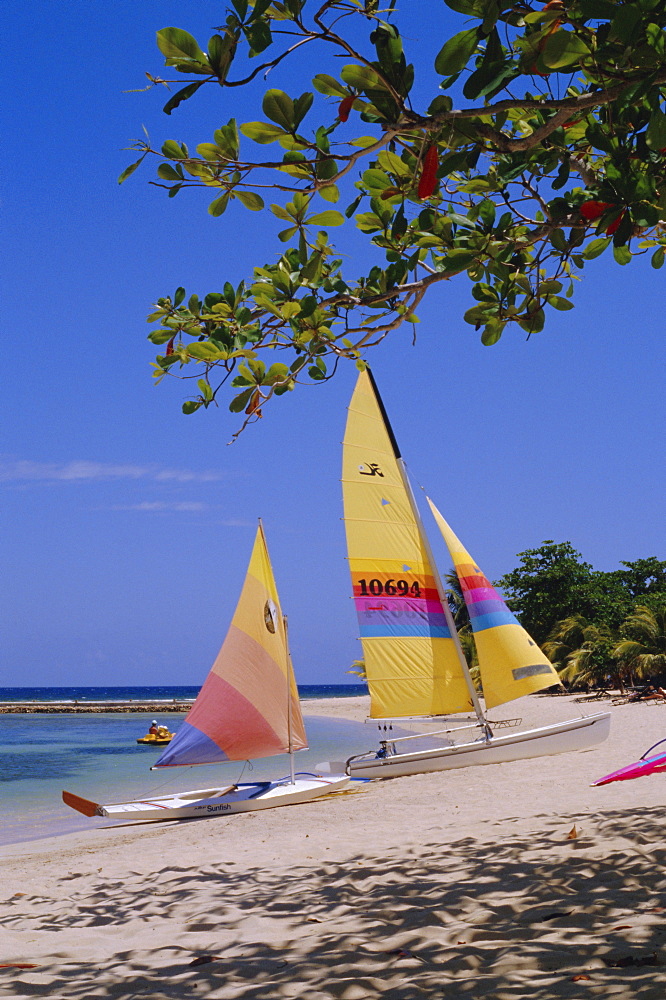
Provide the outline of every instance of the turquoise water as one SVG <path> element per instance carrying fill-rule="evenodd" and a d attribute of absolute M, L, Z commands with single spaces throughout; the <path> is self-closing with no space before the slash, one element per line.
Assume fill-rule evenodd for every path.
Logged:
<path fill-rule="evenodd" d="M 32 702 L 66 701 L 93 702 L 99 701 L 130 702 L 164 702 L 193 700 L 200 689 L 196 686 L 173 686 L 166 686 L 42 687 L 0 687 L 0 702 Z M 346 697 L 367 694 L 367 684 L 331 684 L 327 685 L 297 685 L 301 701 L 315 698 L 336 697 Z"/>
<path fill-rule="evenodd" d="M 160 750 L 138 746 L 135 740 L 147 732 L 152 716 L 140 714 L 81 714 L 59 714 L 0 715 L 0 844 L 14 843 L 110 824 L 109 820 L 85 818 L 62 803 L 60 792 L 64 789 L 94 800 L 110 802 L 241 780 L 278 778 L 290 772 L 288 755 L 256 761 L 251 767 L 240 763 L 204 766 L 151 772 L 149 767 L 157 760 Z M 307 702 L 303 706 L 310 749 L 296 754 L 296 770 L 311 771 L 319 761 L 341 759 L 377 746 L 377 728 L 373 725 L 307 715 Z M 185 716 L 171 713 L 158 720 L 174 731 Z"/>

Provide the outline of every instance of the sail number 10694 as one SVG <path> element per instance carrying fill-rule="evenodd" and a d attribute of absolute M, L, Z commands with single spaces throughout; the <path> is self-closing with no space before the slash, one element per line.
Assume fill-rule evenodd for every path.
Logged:
<path fill-rule="evenodd" d="M 417 580 L 410 585 L 409 581 L 402 579 L 397 580 L 393 579 L 389 579 L 384 582 L 376 578 L 368 580 L 362 579 L 358 581 L 361 596 L 391 596 L 406 597 L 411 596 L 417 598 L 421 597 L 421 590 Z"/>

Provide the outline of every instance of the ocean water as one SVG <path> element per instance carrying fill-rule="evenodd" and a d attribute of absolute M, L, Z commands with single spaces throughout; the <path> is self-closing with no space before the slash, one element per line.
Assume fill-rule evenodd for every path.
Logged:
<path fill-rule="evenodd" d="M 123 702 L 166 702 L 194 700 L 200 687 L 192 686 L 142 686 L 120 687 L 116 686 L 96 687 L 79 687 L 0 687 L 0 702 L 106 701 Z M 367 694 L 366 684 L 341 684 L 339 685 L 298 685 L 300 700 L 329 697 L 349 697 Z"/>
<path fill-rule="evenodd" d="M 60 797 L 63 789 L 97 801 L 116 801 L 242 780 L 279 778 L 289 773 L 288 754 L 253 762 L 179 768 L 151 773 L 150 766 L 157 760 L 160 750 L 138 745 L 135 740 L 147 732 L 152 713 L 106 713 L 74 714 L 0 714 L 0 844 L 24 842 L 47 836 L 114 824 L 109 820 L 85 817 L 65 806 Z M 375 725 L 307 715 L 307 698 L 338 695 L 342 686 L 345 695 L 365 693 L 364 685 L 312 686 L 301 693 L 310 749 L 296 754 L 296 770 L 311 771 L 320 761 L 345 758 L 377 746 L 378 733 Z M 5 689 L 0 689 L 0 701 L 30 701 L 179 700 L 197 695 L 197 688 L 91 688 Z M 167 713 L 158 720 L 175 731 L 185 714 Z"/>

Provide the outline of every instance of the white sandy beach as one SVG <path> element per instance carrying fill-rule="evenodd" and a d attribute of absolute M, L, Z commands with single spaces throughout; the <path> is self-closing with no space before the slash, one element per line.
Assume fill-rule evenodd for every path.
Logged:
<path fill-rule="evenodd" d="M 350 792 L 301 806 L 193 822 L 122 826 L 1 848 L 2 887 L 0 965 L 0 996 L 68 998 L 180 998 L 197 996 L 235 1000 L 286 998 L 360 1000 L 367 997 L 501 1000 L 598 997 L 662 1000 L 666 993 L 666 862 L 665 775 L 590 789 L 590 781 L 636 758 L 666 734 L 666 704 L 575 704 L 570 697 L 525 698 L 495 713 L 496 717 L 522 715 L 525 727 L 611 707 L 611 738 L 594 751 L 355 785 Z M 305 713 L 365 718 L 366 698 L 305 702 Z"/>

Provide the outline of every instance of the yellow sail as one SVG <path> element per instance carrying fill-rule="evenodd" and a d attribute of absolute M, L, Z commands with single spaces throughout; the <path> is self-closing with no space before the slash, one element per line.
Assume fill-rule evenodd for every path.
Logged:
<path fill-rule="evenodd" d="M 548 659 L 520 624 L 492 585 L 477 566 L 432 501 L 427 499 L 448 548 L 462 589 L 468 611 L 476 645 L 481 679 L 486 707 L 490 708 L 560 683 L 559 676 Z"/>
<path fill-rule="evenodd" d="M 290 662 L 286 629 L 261 523 L 258 528 L 246 577 L 236 610 L 222 647 L 191 709 L 176 735 L 154 766 L 160 767 L 242 760 L 263 757 L 308 748 L 296 684 Z"/>
<path fill-rule="evenodd" d="M 348 555 L 371 701 L 371 718 L 449 714 L 468 710 L 471 704 L 468 688 L 447 623 L 434 574 L 406 486 L 399 452 L 370 373 L 361 372 L 349 408 L 344 440 L 342 480 Z"/>

